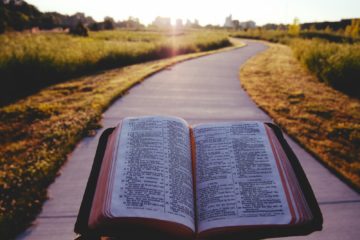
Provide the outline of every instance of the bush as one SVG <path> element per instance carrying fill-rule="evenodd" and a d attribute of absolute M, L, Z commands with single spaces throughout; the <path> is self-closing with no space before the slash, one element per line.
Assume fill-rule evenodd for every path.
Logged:
<path fill-rule="evenodd" d="M 310 31 L 308 32 L 302 32 L 300 33 L 300 37 L 306 39 L 311 39 L 315 38 L 327 40 L 330 42 L 345 43 L 350 43 L 359 42 L 359 39 L 340 35 L 338 34 L 330 33 L 318 31 Z"/>
<path fill-rule="evenodd" d="M 278 30 L 271 30 L 255 29 L 251 29 L 253 30 L 243 31 L 238 31 L 231 34 L 232 37 L 242 38 L 246 38 L 262 40 L 266 40 L 272 42 L 279 43 L 283 43 L 285 44 L 289 42 L 289 40 L 292 36 L 289 35 L 286 31 Z"/>
<path fill-rule="evenodd" d="M 87 28 L 80 22 L 75 26 L 76 27 L 71 28 L 69 33 L 73 35 L 79 36 L 86 37 L 89 35 L 88 32 Z"/>
<path fill-rule="evenodd" d="M 347 44 L 331 43 L 320 40 L 301 40 L 297 39 L 292 41 L 291 46 L 297 58 L 312 72 L 322 81 L 323 81 L 334 87 L 334 88 L 356 97 L 360 98 L 360 44 Z"/>
<path fill-rule="evenodd" d="M 298 37 L 292 36 L 283 31 L 277 30 L 269 30 L 255 29 L 254 30 L 234 32 L 231 36 L 237 37 L 266 40 L 272 42 L 276 42 L 290 45 L 298 59 L 313 73 L 317 76 L 319 80 L 324 82 L 336 89 L 355 97 L 360 98 L 360 42 L 359 38 L 340 35 L 333 32 L 315 31 L 305 32 L 301 32 Z"/>

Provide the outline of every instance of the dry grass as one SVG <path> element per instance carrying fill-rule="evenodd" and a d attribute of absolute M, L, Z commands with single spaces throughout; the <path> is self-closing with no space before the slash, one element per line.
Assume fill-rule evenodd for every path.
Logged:
<path fill-rule="evenodd" d="M 72 78 L 94 73 L 100 70 L 111 69 L 152 60 L 162 59 L 188 53 L 194 53 L 222 48 L 230 45 L 227 33 L 223 31 L 185 31 L 179 35 L 173 35 L 163 32 L 114 30 L 110 31 L 91 32 L 88 38 L 72 36 L 65 33 L 44 32 L 35 34 L 29 33 L 9 33 L 0 35 L 0 105 L 4 105 L 34 93 L 40 89 Z"/>
<path fill-rule="evenodd" d="M 66 159 L 68 154 L 82 137 L 92 132 L 98 127 L 98 123 L 102 113 L 114 100 L 122 95 L 132 86 L 152 74 L 175 63 L 188 59 L 242 46 L 238 43 L 233 47 L 200 53 L 189 54 L 175 57 L 168 59 L 139 64 L 108 71 L 91 76 L 76 79 L 49 87 L 32 96 L 8 106 L 0 108 L 0 235 L 0 239 L 6 239 L 22 230 L 40 210 L 43 202 L 46 198 L 46 188 L 55 178 L 58 170 Z"/>
<path fill-rule="evenodd" d="M 246 38 L 269 41 L 275 43 L 280 43 L 289 45 L 292 49 L 299 60 L 310 72 L 316 75 L 318 80 L 327 83 L 335 89 L 342 91 L 350 96 L 360 98 L 360 83 L 359 79 L 360 71 L 360 37 L 350 37 L 336 32 L 314 31 L 303 31 L 298 35 L 292 35 L 287 31 L 277 30 L 254 29 L 247 31 L 235 31 L 231 32 L 231 36 L 241 38 Z"/>
<path fill-rule="evenodd" d="M 317 39 L 309 40 L 296 39 L 291 41 L 290 45 L 295 55 L 304 66 L 311 72 L 315 74 L 319 80 L 328 84 L 334 88 L 354 97 L 360 98 L 360 83 L 359 79 L 360 73 L 360 43 L 351 44 L 341 43 L 332 43 Z"/>
<path fill-rule="evenodd" d="M 356 190 L 360 191 L 360 101 L 349 97 L 320 82 L 303 67 L 296 59 L 288 46 L 277 44 L 269 44 L 269 49 L 263 53 L 253 58 L 240 71 L 242 84 L 256 103 L 263 109 L 290 135 L 331 169 L 353 186 Z"/>

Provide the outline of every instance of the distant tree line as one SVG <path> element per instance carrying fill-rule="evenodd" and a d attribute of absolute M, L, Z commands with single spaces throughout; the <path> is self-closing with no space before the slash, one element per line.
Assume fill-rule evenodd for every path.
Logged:
<path fill-rule="evenodd" d="M 56 28 L 70 29 L 70 33 L 83 36 L 87 36 L 87 28 L 93 31 L 110 30 L 116 28 L 120 28 L 141 29 L 146 27 L 136 18 L 130 17 L 126 20 L 116 22 L 112 17 L 105 17 L 103 21 L 97 22 L 91 17 L 87 16 L 83 13 L 77 13 L 71 16 L 62 14 L 55 12 L 41 12 L 36 7 L 21 0 L 0 0 L 0 33 L 7 31 L 22 31 L 27 29 L 38 28 L 44 30 L 50 30 Z M 340 21 L 328 22 L 314 22 L 299 24 L 299 30 L 312 37 L 313 32 L 322 31 L 322 34 L 337 32 L 349 37 L 359 37 L 360 19 L 344 19 Z M 159 28 L 166 26 L 169 28 L 171 27 L 170 18 L 157 17 L 150 27 Z M 255 23 L 250 26 L 245 25 L 250 23 L 251 25 L 252 21 L 242 23 L 237 20 L 232 20 L 230 15 L 231 25 L 234 29 L 247 30 L 255 27 Z M 271 30 L 288 30 L 293 25 L 283 24 L 266 24 L 260 29 Z M 196 19 L 192 22 L 188 19 L 183 26 L 182 20 L 178 19 L 176 23 L 177 27 L 186 27 L 197 28 L 201 27 L 199 23 Z M 215 25 L 207 25 L 206 28 L 217 29 L 223 28 L 223 26 Z"/>
<path fill-rule="evenodd" d="M 110 30 L 116 28 L 121 28 L 140 29 L 144 28 L 146 27 L 142 24 L 140 22 L 138 18 L 129 17 L 128 20 L 121 21 L 115 22 L 113 18 L 109 17 L 105 17 L 103 22 L 93 22 L 87 25 L 88 28 L 93 31 L 108 30 Z"/>
<path fill-rule="evenodd" d="M 343 20 L 330 22 L 331 21 L 319 22 L 312 22 L 299 24 L 300 28 L 300 30 L 304 31 L 320 31 L 331 32 L 344 31 L 348 29 L 347 31 L 354 32 L 354 28 L 360 23 L 360 19 L 341 19 Z M 288 30 L 289 26 L 291 26 L 292 25 L 282 24 L 266 24 L 262 26 L 262 29 L 269 30 Z"/>
<path fill-rule="evenodd" d="M 4 33 L 6 31 L 22 31 L 28 29 L 37 28 L 45 30 L 48 30 L 56 28 L 70 29 L 70 32 L 73 33 L 80 29 L 80 32 L 84 32 L 84 28 L 88 28 L 95 31 L 112 29 L 117 28 L 145 28 L 140 22 L 139 19 L 131 17 L 127 20 L 116 22 L 110 17 L 105 17 L 103 22 L 96 22 L 92 17 L 87 16 L 83 13 L 77 13 L 71 16 L 62 14 L 55 12 L 41 12 L 36 7 L 21 0 L 0 0 L 0 33 Z"/>
<path fill-rule="evenodd" d="M 333 31 L 337 31 L 341 29 L 345 29 L 347 26 L 352 24 L 352 19 L 342 19 L 341 21 L 337 21 L 331 22 L 327 21 L 323 22 L 315 22 L 305 23 L 301 24 L 301 29 L 303 30 L 307 30 L 314 29 L 319 30 L 332 29 Z"/>
<path fill-rule="evenodd" d="M 19 31 L 41 25 L 41 19 L 43 14 L 34 6 L 22 1 L 14 0 L 0 0 L 0 34 L 7 30 L 14 30 Z"/>

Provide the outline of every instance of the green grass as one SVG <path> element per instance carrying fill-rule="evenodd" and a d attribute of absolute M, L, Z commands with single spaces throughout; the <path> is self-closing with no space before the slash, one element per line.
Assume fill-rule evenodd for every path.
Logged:
<path fill-rule="evenodd" d="M 166 59 L 137 64 L 75 79 L 48 87 L 31 96 L 10 105 L 0 108 L 0 239 L 7 239 L 24 229 L 39 211 L 46 197 L 47 186 L 53 181 L 60 167 L 67 158 L 67 155 L 81 138 L 90 134 L 99 126 L 98 122 L 102 113 L 114 100 L 122 95 L 132 86 L 155 72 L 180 61 L 216 52 L 223 49 L 182 55 Z M 235 47 L 241 46 L 237 41 Z"/>
<path fill-rule="evenodd" d="M 318 79 L 330 85 L 336 89 L 340 90 L 349 94 L 360 98 L 360 43 L 350 44 L 331 43 L 323 40 L 304 40 L 296 39 L 291 42 L 290 45 L 298 59 L 313 73 L 318 77 Z"/>
<path fill-rule="evenodd" d="M 288 43 L 292 37 L 285 31 L 273 30 L 272 30 L 252 29 L 254 30 L 242 31 L 235 31 L 230 34 L 232 37 L 239 38 L 247 38 L 251 39 L 264 40 L 272 42 L 281 43 Z"/>
<path fill-rule="evenodd" d="M 302 65 L 295 57 L 290 47 L 278 44 L 269 44 L 270 48 L 263 53 L 249 60 L 241 70 L 241 83 L 254 101 L 272 117 L 283 129 L 323 163 L 358 191 L 360 190 L 360 101 L 335 90 L 321 82 Z"/>
<path fill-rule="evenodd" d="M 360 42 L 360 37 L 351 37 L 340 34 L 335 32 L 315 31 L 301 31 L 298 35 L 294 35 L 290 34 L 285 30 L 275 30 L 255 29 L 251 29 L 247 31 L 233 31 L 229 34 L 233 37 L 240 38 L 246 38 L 253 39 L 264 40 L 276 43 L 281 43 L 285 44 L 289 43 L 293 39 L 297 38 L 306 39 L 320 39 L 331 42 L 342 43 L 353 43 Z"/>
<path fill-rule="evenodd" d="M 97 71 L 117 67 L 184 54 L 215 49 L 231 45 L 225 32 L 197 31 L 188 31 L 183 34 L 173 35 L 162 32 L 136 31 L 118 31 L 91 32 L 88 38 L 71 36 L 65 33 L 8 33 L 0 36 L 0 105 L 6 103 L 35 92 L 44 87 L 67 80 L 69 78 L 93 73 Z"/>
<path fill-rule="evenodd" d="M 359 79 L 360 73 L 360 42 L 359 38 L 353 38 L 344 36 L 336 33 L 316 32 L 301 32 L 296 36 L 290 35 L 285 31 L 256 29 L 254 30 L 235 32 L 231 34 L 233 37 L 265 40 L 267 41 L 286 44 L 290 46 L 297 57 L 312 73 L 316 75 L 319 80 L 328 84 L 334 88 L 354 97 L 360 98 L 360 83 Z"/>

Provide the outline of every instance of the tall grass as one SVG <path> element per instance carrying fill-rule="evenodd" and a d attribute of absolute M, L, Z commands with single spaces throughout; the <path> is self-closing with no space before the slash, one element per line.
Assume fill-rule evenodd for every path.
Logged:
<path fill-rule="evenodd" d="M 294 38 L 312 39 L 321 39 L 326 40 L 330 42 L 345 43 L 353 43 L 360 42 L 360 37 L 350 37 L 336 32 L 314 31 L 310 31 L 308 30 L 299 32 L 299 34 L 289 34 L 289 32 L 285 30 L 267 30 L 259 28 L 257 29 L 252 29 L 245 31 L 235 31 L 231 33 L 231 36 L 239 38 L 246 38 L 264 40 L 276 43 L 280 43 L 287 44 Z"/>
<path fill-rule="evenodd" d="M 263 109 L 290 135 L 326 165 L 357 190 L 360 192 L 360 100 L 350 97 L 318 81 L 315 76 L 305 69 L 295 57 L 292 50 L 287 46 L 276 44 L 269 44 L 268 50 L 252 59 L 241 69 L 241 82 L 254 101 Z"/>
<path fill-rule="evenodd" d="M 350 95 L 360 98 L 360 42 L 359 38 L 353 38 L 334 33 L 304 31 L 297 35 L 289 35 L 286 31 L 254 29 L 255 30 L 233 32 L 231 35 L 237 37 L 266 40 L 272 42 L 287 44 L 292 48 L 296 56 L 304 65 L 308 69 L 317 76 L 319 80 L 328 84 L 334 88 Z"/>
<path fill-rule="evenodd" d="M 34 92 L 43 87 L 77 76 L 101 70 L 168 57 L 180 54 L 209 50 L 231 45 L 225 33 L 204 32 L 196 31 L 187 32 L 181 35 L 168 35 L 164 33 L 154 32 L 106 31 L 104 32 L 91 32 L 88 38 L 70 36 L 64 33 L 40 33 L 36 34 L 26 33 L 13 33 L 0 36 L 0 105 Z"/>
<path fill-rule="evenodd" d="M 40 210 L 45 199 L 47 186 L 53 181 L 59 168 L 67 158 L 68 154 L 79 140 L 97 127 L 103 111 L 117 98 L 123 94 L 132 85 L 141 81 L 147 76 L 180 61 L 208 54 L 211 52 L 201 52 L 171 58 L 128 66 L 77 78 L 47 87 L 26 98 L 0 108 L 0 239 L 8 239 L 23 230 Z M 41 60 L 37 64 L 51 62 L 55 69 L 60 69 L 60 63 L 64 64 L 63 71 L 59 70 L 59 73 L 66 71 L 73 65 L 81 66 L 86 61 L 91 61 L 102 56 L 108 56 L 109 51 L 113 51 L 114 55 L 119 54 L 122 46 L 123 54 L 128 53 L 128 57 L 145 51 L 145 45 L 149 50 L 153 49 L 167 56 L 194 51 L 200 51 L 215 48 L 228 44 L 227 35 L 220 33 L 209 33 L 189 32 L 175 37 L 170 35 L 152 32 L 132 32 L 110 31 L 109 32 L 91 33 L 91 37 L 87 39 L 68 36 L 64 34 L 44 34 L 34 35 L 18 34 L 14 39 L 22 44 L 18 50 L 9 38 L 13 48 L 7 48 L 21 57 L 21 49 L 31 49 L 22 55 L 30 56 L 29 51 L 38 59 L 42 56 L 49 60 Z M 39 81 L 44 79 L 36 79 L 30 76 L 23 80 L 33 84 L 30 80 Z M 43 69 L 39 66 L 39 72 L 49 68 L 44 64 Z M 108 49 L 108 52 L 100 52 L 99 48 Z M 59 48 L 67 52 L 53 52 Z M 48 50 L 40 47 L 43 42 Z M 99 70 L 99 65 L 94 65 L 95 70 Z M 4 80 L 0 75 L 2 85 Z M 35 69 L 28 69 L 29 73 Z M 109 64 L 113 63 L 110 59 Z"/>
<path fill-rule="evenodd" d="M 327 83 L 337 89 L 354 96 L 360 97 L 360 43 L 352 44 L 346 44 L 332 43 L 321 40 L 303 40 L 297 39 L 292 41 L 290 45 L 298 59 L 312 72 L 322 81 Z"/>
<path fill-rule="evenodd" d="M 274 30 L 273 30 L 251 29 L 253 30 L 243 31 L 236 31 L 232 33 L 231 34 L 232 37 L 239 38 L 246 38 L 253 39 L 271 41 L 269 42 L 284 43 L 284 44 L 288 43 L 291 37 L 286 31 Z"/>

